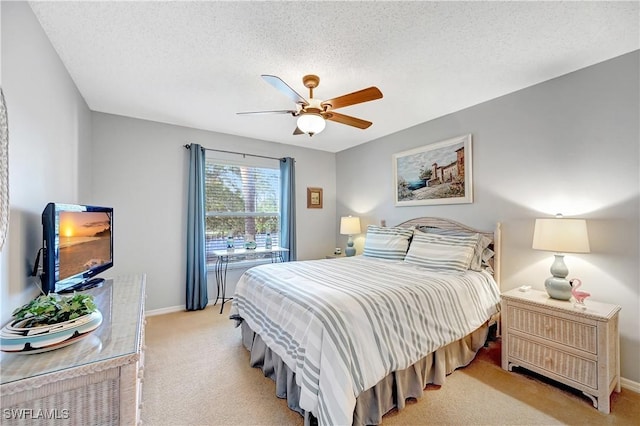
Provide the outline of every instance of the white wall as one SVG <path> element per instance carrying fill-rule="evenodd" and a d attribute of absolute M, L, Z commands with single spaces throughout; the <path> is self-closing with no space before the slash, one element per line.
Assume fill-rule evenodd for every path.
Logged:
<path fill-rule="evenodd" d="M 640 383 L 640 345 L 639 202 L 639 144 L 639 55 L 637 51 L 614 59 L 414 127 L 337 154 L 337 217 L 354 212 L 362 216 L 366 225 L 386 218 L 388 226 L 419 216 L 446 217 L 490 231 L 496 222 L 501 222 L 503 229 L 502 288 L 506 290 L 526 284 L 541 290 L 553 258 L 552 253 L 531 250 L 534 219 L 559 213 L 588 219 L 591 254 L 565 256 L 571 276 L 583 279 L 583 289 L 591 293 L 592 299 L 621 305 L 620 326 L 623 377 Z M 394 207 L 393 200 L 392 154 L 469 133 L 473 134 L 473 158 L 474 204 L 409 207 Z M 361 251 L 363 234 L 355 241 Z M 336 234 L 339 242 L 345 238 Z"/>
<path fill-rule="evenodd" d="M 332 251 L 336 231 L 335 180 L 335 154 L 314 150 L 148 121 L 94 112 L 93 123 L 93 203 L 114 206 L 114 268 L 104 275 L 147 272 L 147 309 L 152 310 L 172 307 L 185 304 L 186 238 L 186 202 L 188 163 L 188 151 L 182 146 L 188 143 L 198 143 L 204 147 L 277 157 L 290 156 L 296 159 L 297 252 L 299 260 L 319 258 Z M 306 209 L 306 187 L 322 187 L 324 191 L 324 209 Z M 210 304 L 216 298 L 215 280 L 212 273 L 208 281 Z M 232 294 L 237 273 L 230 273 L 227 294 Z"/>
<path fill-rule="evenodd" d="M 41 212 L 49 201 L 79 202 L 79 195 L 87 193 L 91 179 L 89 170 L 83 166 L 90 157 L 90 111 L 26 2 L 1 2 L 2 63 L 2 85 L 7 107 L 9 131 L 9 166 L 10 216 L 8 237 L 0 255 L 0 323 L 6 322 L 15 308 L 25 303 L 37 293 L 37 288 L 28 277 L 42 240 Z"/>

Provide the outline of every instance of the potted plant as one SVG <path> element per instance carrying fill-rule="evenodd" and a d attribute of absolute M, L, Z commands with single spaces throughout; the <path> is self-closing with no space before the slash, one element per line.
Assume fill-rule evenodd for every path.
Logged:
<path fill-rule="evenodd" d="M 0 349 L 5 352 L 28 353 L 36 353 L 59 348 L 75 342 L 85 337 L 102 323 L 102 316 L 95 303 L 93 296 L 86 294 L 76 293 L 71 296 L 63 296 L 52 294 L 40 296 L 12 312 L 14 319 L 0 331 Z"/>

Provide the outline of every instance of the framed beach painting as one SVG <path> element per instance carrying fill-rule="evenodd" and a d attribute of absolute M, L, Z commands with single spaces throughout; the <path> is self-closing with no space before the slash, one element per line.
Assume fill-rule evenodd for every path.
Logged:
<path fill-rule="evenodd" d="M 395 206 L 405 206 L 451 204 L 472 203 L 472 135 L 468 134 L 399 153 L 393 155 L 393 173 L 395 181 L 394 189 Z"/>

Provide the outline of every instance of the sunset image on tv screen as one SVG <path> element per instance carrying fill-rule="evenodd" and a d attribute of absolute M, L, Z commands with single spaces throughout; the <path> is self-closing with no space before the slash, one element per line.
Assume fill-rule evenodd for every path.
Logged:
<path fill-rule="evenodd" d="M 107 263 L 111 260 L 111 218 L 109 213 L 101 212 L 61 212 L 59 220 L 59 279 L 64 279 L 98 266 Z"/>

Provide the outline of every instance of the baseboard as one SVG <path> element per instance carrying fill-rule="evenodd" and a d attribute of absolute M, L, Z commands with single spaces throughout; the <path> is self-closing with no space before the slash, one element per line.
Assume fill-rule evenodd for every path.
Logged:
<path fill-rule="evenodd" d="M 177 305 L 179 306 L 175 306 L 157 309 L 145 311 L 145 316 L 149 317 L 159 315 L 172 313 L 177 312 L 185 311 L 185 309 L 184 305 Z"/>
<path fill-rule="evenodd" d="M 630 390 L 637 393 L 640 393 L 640 383 L 625 378 L 621 378 L 620 383 L 623 388 Z"/>

